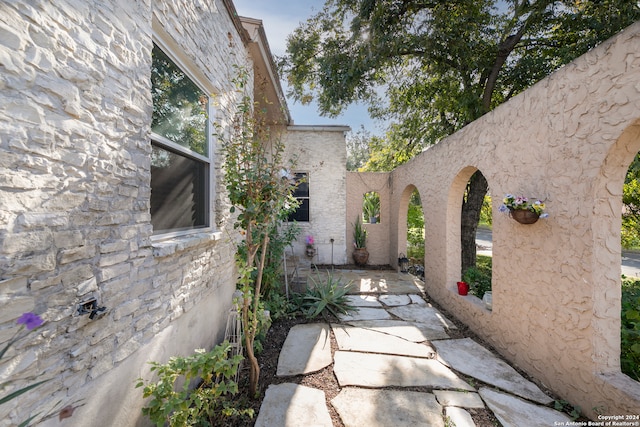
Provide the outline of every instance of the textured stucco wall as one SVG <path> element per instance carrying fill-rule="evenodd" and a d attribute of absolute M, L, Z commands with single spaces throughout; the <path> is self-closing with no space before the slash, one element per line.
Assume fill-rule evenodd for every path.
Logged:
<path fill-rule="evenodd" d="M 368 223 L 363 223 L 363 227 L 367 232 L 366 248 L 369 253 L 368 265 L 382 265 L 393 264 L 391 249 L 388 236 L 391 228 L 390 211 L 390 174 L 386 173 L 371 172 L 367 173 L 349 172 L 347 178 L 348 195 L 347 200 L 347 233 L 349 245 L 347 251 L 348 263 L 353 263 L 352 255 L 354 250 L 354 239 L 353 234 L 355 221 L 359 218 L 362 222 L 363 199 L 366 192 L 377 192 L 380 197 L 380 222 L 374 224 Z M 396 260 L 398 255 L 394 252 Z"/>
<path fill-rule="evenodd" d="M 399 207 L 406 209 L 407 189 L 414 185 L 420 192 L 426 219 L 426 286 L 428 293 L 518 366 L 595 419 L 597 410 L 609 415 L 636 414 L 640 405 L 640 384 L 620 373 L 620 220 L 622 187 L 626 170 L 640 147 L 640 28 L 638 23 L 435 146 L 392 173 L 391 216 L 395 225 L 391 230 L 390 242 L 400 242 Z M 466 181 L 477 168 L 487 177 L 493 200 L 493 312 L 487 311 L 476 297 L 459 297 L 453 289 L 460 276 L 460 208 Z M 497 210 L 505 193 L 536 197 L 545 201 L 550 216 L 532 225 L 520 225 Z"/>
<path fill-rule="evenodd" d="M 0 380 L 22 378 L 3 391 L 3 395 L 15 387 L 34 382 L 36 377 L 52 380 L 0 407 L 0 426 L 16 425 L 38 411 L 47 412 L 55 402 L 82 404 L 67 425 L 134 425 L 141 420 L 142 391 L 133 389 L 137 377 L 149 377 L 147 360 L 166 361 L 170 355 L 189 354 L 196 348 L 209 348 L 221 340 L 234 286 L 233 242 L 217 157 L 212 168 L 213 227 L 199 234 L 160 241 L 152 237 L 149 209 L 150 185 L 150 129 L 152 108 L 150 78 L 152 39 L 158 34 L 183 63 L 189 63 L 222 108 L 231 105 L 233 64 L 248 63 L 246 50 L 221 1 L 99 1 L 83 2 L 62 0 L 54 2 L 5 2 L 0 8 L 0 300 L 0 343 L 5 343 L 15 330 L 15 320 L 22 312 L 33 311 L 45 318 L 45 325 L 17 344 L 0 362 Z M 77 303 L 91 295 L 109 309 L 104 317 L 94 320 L 76 314 Z"/>
<path fill-rule="evenodd" d="M 298 240 L 292 245 L 296 254 L 300 259 L 305 259 L 305 237 L 311 234 L 315 241 L 316 255 L 311 262 L 319 264 L 335 264 L 340 265 L 346 263 L 346 246 L 348 241 L 345 227 L 346 195 L 346 154 L 345 133 L 350 128 L 343 126 L 289 126 L 284 140 L 287 148 L 286 157 L 295 159 L 295 172 L 307 172 L 309 177 L 310 213 L 310 221 L 298 223 L 301 230 Z"/>

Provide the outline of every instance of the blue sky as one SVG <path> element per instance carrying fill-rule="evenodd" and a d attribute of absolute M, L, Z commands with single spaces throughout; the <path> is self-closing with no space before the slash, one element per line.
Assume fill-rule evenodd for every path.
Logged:
<path fill-rule="evenodd" d="M 239 15 L 262 20 L 271 50 L 274 55 L 281 56 L 285 53 L 287 36 L 302 22 L 322 8 L 325 0 L 234 0 L 234 4 Z M 351 126 L 353 132 L 358 131 L 361 125 L 374 134 L 382 134 L 382 129 L 369 118 L 366 106 L 360 105 L 351 106 L 342 115 L 335 119 L 320 116 L 314 104 L 306 106 L 296 103 L 292 99 L 288 99 L 288 106 L 295 124 L 306 125 L 338 124 Z"/>

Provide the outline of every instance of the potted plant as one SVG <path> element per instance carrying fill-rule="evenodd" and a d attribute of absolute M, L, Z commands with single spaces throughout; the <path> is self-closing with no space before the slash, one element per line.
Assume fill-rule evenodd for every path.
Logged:
<path fill-rule="evenodd" d="M 533 224 L 540 218 L 544 218 L 548 217 L 548 213 L 544 213 L 545 205 L 542 201 L 538 200 L 530 201 L 527 197 L 508 194 L 503 198 L 503 204 L 500 206 L 499 211 L 504 212 L 509 212 L 509 214 L 513 219 L 522 224 Z"/>
<path fill-rule="evenodd" d="M 307 257 L 312 258 L 315 254 L 314 240 L 313 236 L 309 235 L 306 238 L 306 250 L 305 252 Z"/>
<path fill-rule="evenodd" d="M 354 226 L 354 244 L 355 248 L 353 253 L 353 257 L 355 264 L 361 266 L 366 265 L 369 257 L 369 254 L 366 248 L 366 243 L 367 231 L 363 227 L 362 223 L 359 215 Z"/>

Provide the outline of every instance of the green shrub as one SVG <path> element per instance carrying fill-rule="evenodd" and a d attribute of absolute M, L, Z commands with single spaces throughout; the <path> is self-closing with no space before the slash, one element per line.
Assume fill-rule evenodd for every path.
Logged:
<path fill-rule="evenodd" d="M 640 382 L 640 279 L 633 279 L 623 276 L 622 281 L 621 340 L 621 354 L 620 359 L 622 372 L 629 376 L 635 380 Z"/>
<path fill-rule="evenodd" d="M 142 410 L 143 414 L 159 427 L 167 423 L 171 426 L 204 426 L 217 425 L 220 417 L 248 416 L 253 417 L 253 409 L 237 409 L 231 399 L 225 398 L 238 392 L 238 386 L 232 379 L 235 375 L 242 358 L 241 354 L 228 359 L 231 346 L 226 340 L 208 353 L 202 349 L 196 350 L 195 354 L 187 357 L 171 357 L 166 364 L 151 362 L 151 371 L 157 373 L 158 381 L 146 383 L 140 378 L 135 388 L 143 387 L 143 398 L 152 398 Z M 201 379 L 201 385 L 191 391 L 190 387 L 192 381 Z"/>
<path fill-rule="evenodd" d="M 264 302 L 266 309 L 270 311 L 271 319 L 275 321 L 282 318 L 287 319 L 295 318 L 297 307 L 295 303 L 287 299 L 285 295 L 280 292 L 272 291 Z"/>
<path fill-rule="evenodd" d="M 482 298 L 486 292 L 491 291 L 492 271 L 492 258 L 488 256 L 484 256 L 478 255 L 476 261 L 476 266 L 468 268 L 463 275 L 462 280 L 469 284 L 469 292 L 479 298 Z"/>
<path fill-rule="evenodd" d="M 340 281 L 334 278 L 331 272 L 328 271 L 326 279 L 322 278 L 319 272 L 316 272 L 316 277 L 311 276 L 310 279 L 314 286 L 307 289 L 297 300 L 303 315 L 312 320 L 321 314 L 326 320 L 329 313 L 336 317 L 340 313 L 344 314 L 358 309 L 348 304 L 347 294 L 351 287 L 351 282 L 343 286 Z"/>
<path fill-rule="evenodd" d="M 488 193 L 484 198 L 480 214 L 479 224 L 488 227 L 492 227 L 492 201 L 491 197 Z"/>

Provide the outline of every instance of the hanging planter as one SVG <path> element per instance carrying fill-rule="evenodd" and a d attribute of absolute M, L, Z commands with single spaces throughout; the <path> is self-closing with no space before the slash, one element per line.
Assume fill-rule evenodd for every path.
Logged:
<path fill-rule="evenodd" d="M 511 218 L 521 224 L 532 224 L 538 221 L 538 219 L 548 217 L 548 214 L 544 212 L 545 204 L 539 200 L 535 200 L 531 203 L 527 197 L 506 194 L 503 200 L 503 204 L 500 206 L 499 211 L 504 212 L 508 212 Z"/>
<path fill-rule="evenodd" d="M 540 215 L 534 212 L 528 210 L 510 209 L 510 216 L 516 221 L 521 224 L 532 224 L 538 221 Z"/>

